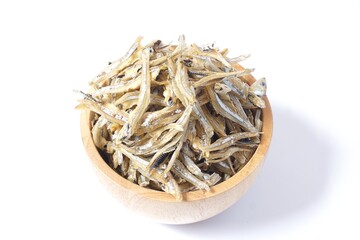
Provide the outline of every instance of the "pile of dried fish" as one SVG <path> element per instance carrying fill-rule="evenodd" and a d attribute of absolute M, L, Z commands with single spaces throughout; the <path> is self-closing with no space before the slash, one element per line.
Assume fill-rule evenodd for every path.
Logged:
<path fill-rule="evenodd" d="M 142 37 L 138 38 L 123 57 L 109 64 L 90 84 L 90 89 L 88 93 L 79 92 L 84 96 L 79 102 L 78 109 L 88 109 L 96 113 L 92 123 L 92 134 L 94 142 L 107 163 L 118 173 L 125 178 L 143 187 L 164 191 L 174 195 L 176 199 L 181 200 L 183 192 L 199 189 L 209 191 L 210 187 L 229 178 L 242 168 L 251 157 L 259 144 L 262 125 L 260 109 L 266 107 L 263 98 L 266 92 L 266 80 L 261 78 L 251 85 L 242 77 L 251 73 L 252 69 L 237 70 L 232 65 L 249 57 L 245 55 L 234 58 L 227 58 L 228 49 L 220 50 L 211 45 L 199 48 L 196 44 L 186 45 L 184 36 L 180 36 L 178 45 L 165 44 L 159 40 L 152 42 L 145 46 L 141 45 Z"/>

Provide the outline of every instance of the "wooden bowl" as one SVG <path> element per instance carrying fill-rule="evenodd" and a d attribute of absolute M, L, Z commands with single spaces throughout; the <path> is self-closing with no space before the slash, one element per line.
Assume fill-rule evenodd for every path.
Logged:
<path fill-rule="evenodd" d="M 81 133 L 83 143 L 88 155 L 97 171 L 99 178 L 116 198 L 124 205 L 135 212 L 148 217 L 158 222 L 170 224 L 183 224 L 197 222 L 207 219 L 220 213 L 232 205 L 243 196 L 259 173 L 270 144 L 272 133 L 272 111 L 267 97 L 265 97 L 266 106 L 263 110 L 263 133 L 261 137 L 261 141 L 256 151 L 252 157 L 242 169 L 229 179 L 212 187 L 210 192 L 204 192 L 200 190 L 184 193 L 183 196 L 184 200 L 180 202 L 175 200 L 173 196 L 167 193 L 141 187 L 125 179 L 108 166 L 99 153 L 92 139 L 90 127 L 90 122 L 95 114 L 89 111 L 82 111 L 81 116 Z M 245 77 L 247 81 L 253 82 L 256 80 L 250 75 Z M 238 70 L 243 67 L 237 66 Z"/>

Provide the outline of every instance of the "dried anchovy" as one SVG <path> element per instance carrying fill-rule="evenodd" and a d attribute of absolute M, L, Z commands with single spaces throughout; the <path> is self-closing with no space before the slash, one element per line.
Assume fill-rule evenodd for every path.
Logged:
<path fill-rule="evenodd" d="M 138 38 L 123 57 L 110 63 L 90 84 L 90 89 L 87 93 L 76 91 L 82 95 L 77 109 L 86 109 L 96 113 L 92 123 L 92 131 L 93 141 L 106 162 L 119 174 L 130 181 L 144 187 L 166 192 L 173 195 L 178 200 L 182 200 L 182 192 L 197 190 L 209 191 L 210 187 L 228 179 L 243 167 L 249 160 L 255 151 L 260 141 L 262 128 L 261 109 L 265 107 L 266 81 L 263 77 L 250 85 L 241 77 L 251 73 L 253 69 L 236 70 L 232 64 L 246 59 L 250 55 L 244 55 L 234 58 L 227 57 L 228 49 L 220 50 L 212 44 L 201 48 L 195 44 L 187 45 L 182 34 L 177 45 L 166 44 L 159 40 L 151 42 L 143 47 L 141 43 L 142 37 Z"/>

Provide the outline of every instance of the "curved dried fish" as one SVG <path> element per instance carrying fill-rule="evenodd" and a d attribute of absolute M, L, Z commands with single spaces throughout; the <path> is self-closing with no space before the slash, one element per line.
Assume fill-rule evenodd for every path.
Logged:
<path fill-rule="evenodd" d="M 205 86 L 214 83 L 214 80 L 222 80 L 223 78 L 233 76 L 237 76 L 237 77 L 246 75 L 250 74 L 253 70 L 254 69 L 245 69 L 245 70 L 233 72 L 217 72 L 211 75 L 204 77 L 193 84 L 196 89 L 196 87 Z"/>
<path fill-rule="evenodd" d="M 235 142 L 241 139 L 255 137 L 259 135 L 259 133 L 257 132 L 239 132 L 241 133 L 237 133 L 220 138 L 213 143 L 209 145 L 199 147 L 204 151 L 214 151 L 218 150 L 223 149 L 226 147 L 228 147 L 235 144 Z"/>
<path fill-rule="evenodd" d="M 171 170 L 176 174 L 180 176 L 198 188 L 198 189 L 203 190 L 210 191 L 210 187 L 204 182 L 199 179 L 189 172 L 181 162 L 177 160 L 175 160 L 173 167 Z"/>
<path fill-rule="evenodd" d="M 148 48 L 143 51 L 142 56 L 142 67 L 141 84 L 139 98 L 137 106 L 129 115 L 128 123 L 126 122 L 116 140 L 117 143 L 121 142 L 121 139 L 127 139 L 132 136 L 136 129 L 142 116 L 146 110 L 150 102 L 150 80 L 151 82 L 149 68 L 150 51 Z"/>
<path fill-rule="evenodd" d="M 90 83 L 91 86 L 96 86 L 96 88 L 101 86 L 103 82 L 110 78 L 111 78 L 127 67 L 129 66 L 138 59 L 142 49 L 141 48 L 141 43 L 142 37 L 138 37 L 135 42 L 130 48 L 124 56 L 118 60 L 113 62 L 106 68 L 91 82 Z"/>
<path fill-rule="evenodd" d="M 237 123 L 247 130 L 247 131 L 254 132 L 256 131 L 255 127 L 249 122 L 244 119 L 236 113 L 235 113 L 221 100 L 217 94 L 213 92 L 212 88 L 208 87 L 207 86 L 207 91 L 211 101 L 214 108 L 218 113 L 231 120 Z"/>

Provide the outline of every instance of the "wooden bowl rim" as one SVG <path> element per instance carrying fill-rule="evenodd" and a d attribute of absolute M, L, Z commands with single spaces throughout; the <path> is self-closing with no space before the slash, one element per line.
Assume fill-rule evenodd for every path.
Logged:
<path fill-rule="evenodd" d="M 264 99 L 266 104 L 266 108 L 262 109 L 263 125 L 263 132 L 259 146 L 252 157 L 244 167 L 233 176 L 227 180 L 211 187 L 209 192 L 199 190 L 183 193 L 183 201 L 197 201 L 208 198 L 214 197 L 227 191 L 243 181 L 247 177 L 261 164 L 268 150 L 271 141 L 273 124 L 272 111 L 268 98 L 265 95 Z M 93 113 L 88 110 L 82 110 L 80 121 L 81 135 L 86 152 L 93 163 L 103 174 L 120 187 L 135 194 L 139 194 L 147 198 L 158 201 L 169 202 L 178 202 L 173 196 L 167 193 L 142 187 L 127 180 L 113 170 L 103 159 L 99 153 L 92 139 L 90 127 L 91 116 Z M 245 80 L 251 83 L 255 81 L 255 78 L 251 75 L 245 75 Z M 234 66 L 241 71 L 244 68 L 239 65 Z"/>

